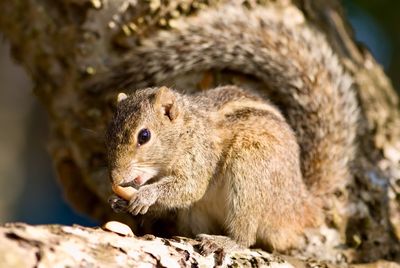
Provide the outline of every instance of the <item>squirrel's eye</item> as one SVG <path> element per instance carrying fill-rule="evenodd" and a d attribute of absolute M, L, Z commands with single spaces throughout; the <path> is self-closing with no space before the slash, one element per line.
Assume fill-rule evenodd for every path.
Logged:
<path fill-rule="evenodd" d="M 138 144 L 138 145 L 142 145 L 146 143 L 150 140 L 151 136 L 151 134 L 150 130 L 149 130 L 145 128 L 145 129 L 140 130 L 138 134 L 138 140 L 137 138 Z"/>

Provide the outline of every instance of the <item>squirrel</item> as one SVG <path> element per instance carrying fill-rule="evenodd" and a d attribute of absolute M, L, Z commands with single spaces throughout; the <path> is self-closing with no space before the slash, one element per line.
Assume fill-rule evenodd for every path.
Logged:
<path fill-rule="evenodd" d="M 317 225 L 319 208 L 312 212 L 312 207 L 324 207 L 324 196 L 345 185 L 352 179 L 351 163 L 356 151 L 356 135 L 359 110 L 352 80 L 322 34 L 310 25 L 290 19 L 290 14 L 275 16 L 276 9 L 260 7 L 249 10 L 228 5 L 220 5 L 181 21 L 177 28 L 159 32 L 142 40 L 139 46 L 127 56 L 127 61 L 112 69 L 111 76 L 100 87 L 141 88 L 150 85 L 158 85 L 169 78 L 196 71 L 229 69 L 250 75 L 262 82 L 269 91 L 278 99 L 290 128 L 286 124 L 280 112 L 264 101 L 252 96 L 242 98 L 270 109 L 252 108 L 251 104 L 240 104 L 241 100 L 230 99 L 235 105 L 228 109 L 213 107 L 204 99 L 196 106 L 197 110 L 187 106 L 185 97 L 167 89 L 159 90 L 159 94 L 165 94 L 163 99 L 176 101 L 177 107 L 168 102 L 165 107 L 170 123 L 181 115 L 187 115 L 186 119 L 198 116 L 203 119 L 192 121 L 195 131 L 188 130 L 193 140 L 200 139 L 194 150 L 181 140 L 165 146 L 155 142 L 152 156 L 157 155 L 159 161 L 178 164 L 183 152 L 188 153 L 193 161 L 199 163 L 204 169 L 189 168 L 185 166 L 177 166 L 173 173 L 184 181 L 179 172 L 204 172 L 204 176 L 192 174 L 186 182 L 184 191 L 179 193 L 179 199 L 165 192 L 158 196 L 149 190 L 146 204 L 142 204 L 139 197 L 130 203 L 134 205 L 133 214 L 146 213 L 148 204 L 155 202 L 187 211 L 189 217 L 192 210 L 184 209 L 198 201 L 198 210 L 207 210 L 217 222 L 207 230 L 203 230 L 200 219 L 191 226 L 186 225 L 186 233 L 203 231 L 211 233 L 226 233 L 239 243 L 247 246 L 259 243 L 263 246 L 281 250 L 296 246 L 298 235 L 307 227 Z M 258 170 L 252 164 L 251 158 L 259 156 L 243 149 L 243 155 L 222 150 L 242 145 L 222 146 L 224 140 L 202 140 L 199 133 L 210 135 L 207 131 L 213 127 L 212 115 L 219 114 L 223 118 L 230 114 L 232 122 L 222 121 L 232 133 L 243 126 L 265 136 L 263 141 L 255 139 L 261 147 L 267 144 L 286 144 L 285 151 L 270 160 L 290 174 L 290 179 L 281 184 L 263 188 L 264 184 L 247 184 L 239 179 L 233 180 L 241 185 L 218 186 L 219 179 L 210 180 L 208 161 L 214 162 L 215 168 L 225 165 L 235 165 L 235 156 L 249 164 L 237 174 L 257 174 Z M 156 122 L 155 118 L 136 115 L 147 105 L 148 112 L 155 117 L 150 100 L 144 100 L 149 93 L 157 101 L 156 89 L 135 92 L 135 97 L 122 101 L 109 132 L 121 135 L 120 144 L 109 134 L 110 165 L 113 170 L 113 161 L 122 155 L 128 156 L 138 145 L 126 146 L 137 138 L 137 127 L 145 122 Z M 243 205 L 247 208 L 236 212 L 246 214 L 238 216 L 224 207 L 220 203 L 200 206 L 205 199 L 224 195 L 238 198 L 230 208 Z M 264 214 L 269 215 L 270 222 L 256 230 L 249 230 L 257 225 L 235 225 L 238 229 L 231 228 L 230 221 L 260 217 Z M 148 175 L 140 175 L 137 184 L 140 192 L 161 181 L 150 182 L 153 176 L 160 177 L 164 170 L 146 167 Z M 159 132 L 142 132 L 141 141 L 163 139 L 157 135 L 163 133 L 166 140 L 175 134 L 161 128 Z M 267 201 L 246 196 L 247 203 L 241 204 L 246 192 L 268 195 L 272 198 Z M 280 131 L 241 125 L 241 121 L 258 125 L 276 124 Z M 128 186 L 123 180 L 116 178 L 121 176 L 112 172 L 113 182 Z M 251 152 L 252 141 L 243 138 L 244 147 L 248 146 Z M 300 147 L 300 160 L 295 159 L 297 145 Z M 214 174 L 223 174 L 231 169 L 216 170 Z M 224 137 L 225 133 L 215 133 L 211 138 Z M 178 152 L 172 158 L 160 157 Z M 214 182 L 222 192 L 215 193 Z M 197 191 L 195 196 L 191 194 L 195 185 Z M 266 202 L 270 205 L 264 206 L 256 206 Z M 278 137 L 285 140 L 272 141 Z M 176 127 L 174 131 L 185 131 Z M 226 223 L 218 222 L 222 217 Z M 283 154 L 289 159 L 281 159 Z M 297 185 L 288 185 L 289 181 Z M 178 217 L 184 217 L 183 211 Z M 138 106 L 133 105 L 133 98 Z M 200 181 L 193 179 L 199 177 Z"/>
<path fill-rule="evenodd" d="M 226 86 L 212 89 L 193 96 L 180 94 L 165 87 L 140 90 L 120 102 L 108 133 L 109 154 L 112 183 L 123 187 L 130 186 L 138 187 L 138 192 L 134 194 L 124 208 L 134 215 L 145 214 L 152 205 L 165 209 L 178 209 L 178 220 L 177 225 L 181 233 L 190 236 L 198 234 L 225 234 L 240 245 L 248 247 L 253 246 L 283 250 L 296 246 L 299 242 L 299 235 L 303 233 L 305 228 L 317 226 L 320 217 L 317 202 L 308 191 L 301 175 L 299 149 L 294 133 L 279 111 L 265 101 L 235 86 Z M 120 206 L 124 201 L 116 197 L 113 201 L 114 206 Z"/>

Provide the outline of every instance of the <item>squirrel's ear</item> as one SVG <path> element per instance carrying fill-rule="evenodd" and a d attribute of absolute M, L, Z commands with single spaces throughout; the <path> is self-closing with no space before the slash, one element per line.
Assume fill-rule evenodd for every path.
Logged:
<path fill-rule="evenodd" d="M 157 110 L 161 111 L 161 112 L 163 116 L 167 116 L 171 121 L 175 120 L 178 116 L 179 114 L 179 110 L 178 105 L 176 102 L 176 97 L 173 91 L 167 87 L 163 86 L 157 91 L 155 98 L 155 106 Z"/>
<path fill-rule="evenodd" d="M 127 98 L 128 98 L 127 94 L 126 94 L 122 92 L 120 92 L 119 94 L 118 92 L 117 99 L 117 103 L 121 102 L 121 101 L 126 99 Z"/>

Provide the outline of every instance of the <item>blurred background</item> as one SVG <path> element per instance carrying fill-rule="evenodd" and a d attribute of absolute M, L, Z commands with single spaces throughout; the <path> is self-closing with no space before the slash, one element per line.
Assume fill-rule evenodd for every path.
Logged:
<path fill-rule="evenodd" d="M 4 41 L 0 41 L 0 125 L 2 129 L 0 133 L 0 223 L 15 221 L 21 221 L 33 224 L 44 224 L 49 223 L 93 225 L 97 223 L 81 215 L 76 214 L 63 199 L 61 191 L 58 186 L 49 156 L 46 150 L 46 143 L 48 132 L 46 113 L 31 92 L 32 84 L 24 70 L 13 62 L 9 54 L 9 45 Z M 350 21 L 355 31 L 357 39 L 368 47 L 376 58 L 383 66 L 386 72 L 391 78 L 395 87 L 400 89 L 400 0 L 347 0 L 343 2 Z"/>

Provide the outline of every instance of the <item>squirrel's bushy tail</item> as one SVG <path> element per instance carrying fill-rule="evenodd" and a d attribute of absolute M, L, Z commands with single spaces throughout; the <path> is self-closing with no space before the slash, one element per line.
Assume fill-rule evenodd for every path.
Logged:
<path fill-rule="evenodd" d="M 191 18 L 182 19 L 177 29 L 159 32 L 154 36 L 147 39 L 128 56 L 129 60 L 112 71 L 111 84 L 123 88 L 130 86 L 139 87 L 153 85 L 160 85 L 161 81 L 181 74 L 211 69 L 229 69 L 252 75 L 263 81 L 266 85 L 280 101 L 289 122 L 295 131 L 301 147 L 302 169 L 304 178 L 311 191 L 318 196 L 324 194 L 341 184 L 345 184 L 350 177 L 349 164 L 354 157 L 355 149 L 356 122 L 358 118 L 357 101 L 350 76 L 345 73 L 338 59 L 323 36 L 304 22 L 300 13 L 282 14 L 282 10 L 273 10 L 259 7 L 253 10 L 242 9 L 235 7 L 220 7 L 214 11 L 208 10 Z"/>

